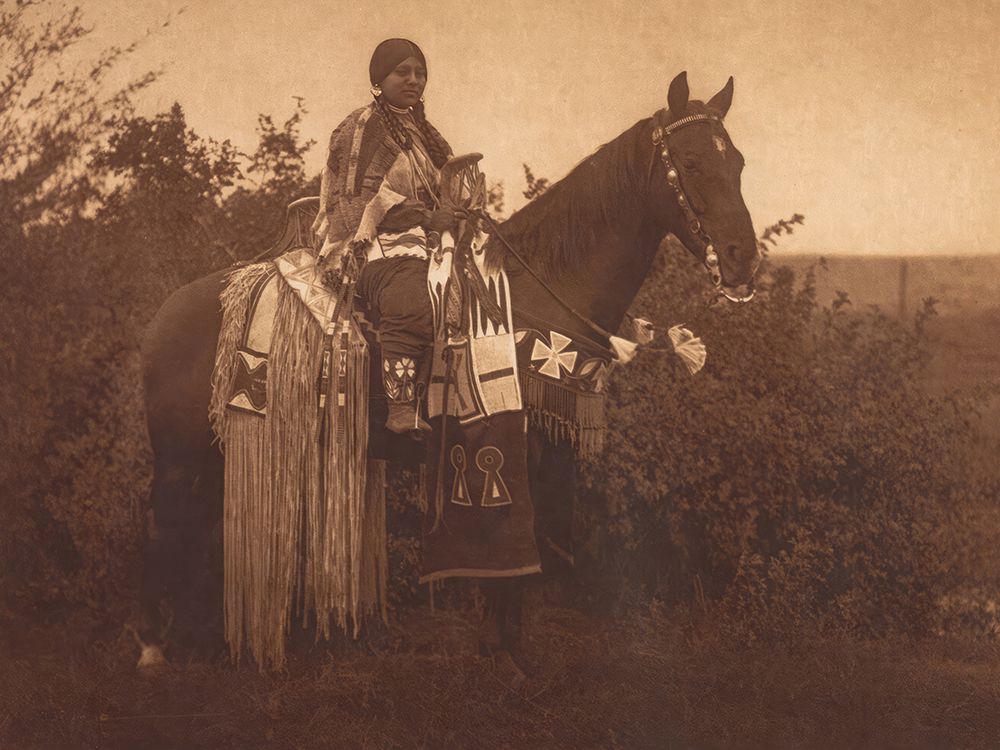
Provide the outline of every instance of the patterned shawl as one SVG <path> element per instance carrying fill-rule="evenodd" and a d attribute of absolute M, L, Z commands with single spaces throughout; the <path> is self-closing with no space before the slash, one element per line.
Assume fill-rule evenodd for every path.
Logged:
<path fill-rule="evenodd" d="M 406 155 L 390 134 L 383 114 L 373 103 L 350 114 L 332 133 L 327 162 L 322 178 L 320 211 L 313 229 L 331 244 L 338 244 L 370 241 L 375 237 L 378 225 L 392 207 L 417 196 L 407 194 L 394 184 L 392 189 L 384 182 L 391 169 L 399 169 Z"/>

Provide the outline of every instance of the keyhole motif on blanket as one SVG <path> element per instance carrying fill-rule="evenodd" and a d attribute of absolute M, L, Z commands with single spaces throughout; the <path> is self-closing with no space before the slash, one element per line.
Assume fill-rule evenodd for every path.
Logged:
<path fill-rule="evenodd" d="M 480 507 L 494 507 L 512 504 L 511 496 L 499 472 L 504 462 L 503 454 L 499 449 L 493 446 L 487 446 L 480 449 L 476 456 L 477 467 L 486 474 Z"/>
<path fill-rule="evenodd" d="M 455 470 L 455 476 L 452 491 L 451 502 L 458 505 L 473 506 L 470 496 L 465 474 L 466 466 L 466 455 L 463 446 L 457 444 L 452 447 L 450 454 L 450 458 L 452 466 Z"/>

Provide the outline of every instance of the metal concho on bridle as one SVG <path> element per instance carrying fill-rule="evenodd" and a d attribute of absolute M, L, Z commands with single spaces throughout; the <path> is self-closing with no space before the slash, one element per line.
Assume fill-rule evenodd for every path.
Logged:
<path fill-rule="evenodd" d="M 666 169 L 666 179 L 676 194 L 678 203 L 684 213 L 689 229 L 703 243 L 705 254 L 704 263 L 716 288 L 722 288 L 722 279 L 718 257 L 709 235 L 692 209 L 681 185 L 678 170 L 672 165 L 667 138 L 671 133 L 687 125 L 698 122 L 718 122 L 719 118 L 713 115 L 697 114 L 681 118 L 666 126 L 658 125 L 653 129 L 652 136 L 653 143 L 660 149 L 660 157 Z"/>

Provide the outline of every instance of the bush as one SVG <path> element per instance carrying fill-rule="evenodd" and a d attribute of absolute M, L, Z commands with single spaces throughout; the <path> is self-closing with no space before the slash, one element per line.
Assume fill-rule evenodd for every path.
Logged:
<path fill-rule="evenodd" d="M 647 350 L 611 381 L 608 447 L 599 464 L 584 468 L 588 492 L 581 525 L 601 532 L 588 538 L 588 556 L 608 560 L 619 574 L 637 576 L 647 592 L 675 602 L 703 594 L 716 601 L 740 637 L 750 639 L 789 632 L 806 622 L 863 633 L 930 632 L 936 623 L 936 603 L 950 582 L 945 575 L 946 540 L 938 533 L 949 505 L 972 492 L 961 469 L 969 440 L 969 408 L 953 399 L 928 397 L 919 380 L 928 355 L 923 323 L 933 310 L 929 305 L 910 322 L 895 321 L 876 309 L 852 311 L 845 294 L 828 307 L 818 306 L 810 274 L 797 287 L 791 271 L 767 262 L 760 273 L 758 298 L 744 306 L 697 307 L 708 289 L 684 250 L 671 241 L 633 307 L 637 314 L 669 324 L 687 322 L 709 347 L 705 370 L 691 377 L 673 354 Z"/>
<path fill-rule="evenodd" d="M 242 257 L 237 250 L 256 255 L 278 234 L 287 204 L 311 190 L 301 166 L 309 145 L 298 138 L 299 107 L 281 131 L 262 116 L 259 149 L 247 160 L 257 181 L 251 185 L 241 176 L 239 156 L 229 144 L 203 139 L 187 127 L 183 111 L 178 105 L 152 118 L 137 117 L 125 108 L 106 112 L 104 140 L 92 144 L 86 167 L 63 165 L 70 176 L 88 182 L 89 212 L 54 216 L 48 222 L 18 225 L 15 241 L 0 245 L 0 258 L 9 272 L 0 281 L 0 289 L 9 303 L 0 313 L 0 330 L 5 334 L 0 369 L 6 387 L 0 401 L 5 418 L 1 428 L 0 479 L 8 492 L 0 516 L 5 539 L 0 549 L 5 601 L 20 608 L 39 607 L 51 614 L 78 605 L 120 622 L 135 597 L 139 568 L 139 552 L 151 471 L 143 412 L 138 346 L 144 326 L 167 295 L 182 284 Z M 23 174 L 0 171 L 0 188 L 17 190 Z M 0 146 L 20 134 L 1 132 Z M 260 222 L 271 215 L 266 241 Z"/>

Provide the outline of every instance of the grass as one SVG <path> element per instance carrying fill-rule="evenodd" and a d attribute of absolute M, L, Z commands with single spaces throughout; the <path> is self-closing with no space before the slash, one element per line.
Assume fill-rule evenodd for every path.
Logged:
<path fill-rule="evenodd" d="M 528 682 L 517 686 L 503 663 L 472 655 L 472 619 L 454 612 L 414 613 L 414 632 L 426 632 L 432 641 L 406 640 L 380 652 L 357 648 L 297 654 L 285 674 L 261 675 L 252 668 L 187 662 L 153 680 L 136 675 L 132 668 L 134 654 L 127 641 L 94 642 L 71 652 L 66 644 L 51 653 L 7 653 L 8 667 L 0 678 L 0 739 L 4 748 L 100 747 L 105 748 L 363 748 L 596 747 L 619 748 L 714 747 L 994 747 L 1000 732 L 1000 651 L 995 645 L 950 639 L 864 642 L 844 637 L 803 636 L 795 641 L 744 648 L 725 639 L 707 614 L 634 612 L 617 620 L 594 620 L 577 611 L 535 602 L 526 624 Z"/>

